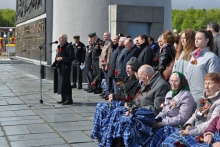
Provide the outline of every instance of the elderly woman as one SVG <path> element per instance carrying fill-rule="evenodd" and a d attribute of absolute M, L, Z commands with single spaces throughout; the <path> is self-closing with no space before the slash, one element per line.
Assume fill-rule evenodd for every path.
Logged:
<path fill-rule="evenodd" d="M 123 96 L 124 93 L 114 93 L 116 94 L 111 94 L 110 93 L 108 102 L 101 102 L 96 105 L 95 113 L 94 117 L 93 126 L 91 137 L 94 139 L 101 139 L 102 137 L 101 131 L 102 121 L 104 118 L 116 108 L 119 106 L 124 106 L 124 102 L 120 101 L 120 100 Z M 136 89 L 138 82 L 138 81 L 135 76 L 134 71 L 131 70 L 131 65 L 137 62 L 138 62 L 136 58 L 135 59 L 131 61 L 131 60 L 128 61 L 126 66 L 126 70 L 128 77 L 124 80 L 124 84 L 125 90 L 128 95 L 133 95 Z"/>
<path fill-rule="evenodd" d="M 185 147 L 190 147 L 195 146 L 198 144 L 196 140 L 198 135 L 200 135 L 204 133 L 210 123 L 215 117 L 219 115 L 220 109 L 220 74 L 218 73 L 212 72 L 214 73 L 208 73 L 204 78 L 204 83 L 205 92 L 203 97 L 198 103 L 198 107 L 195 112 L 192 116 L 184 125 L 184 130 L 174 132 L 167 138 L 165 140 L 161 145 L 161 147 L 168 147 L 177 146 L 181 144 Z"/>
<path fill-rule="evenodd" d="M 167 93 L 165 98 L 165 102 L 161 104 L 163 108 L 161 112 L 155 117 L 154 127 L 157 128 L 161 128 L 153 130 L 154 134 L 151 139 L 146 146 L 151 147 L 155 147 L 160 146 L 160 145 L 164 139 L 174 132 L 177 127 L 178 129 L 180 124 L 181 125 L 185 123 L 191 116 L 194 110 L 194 100 L 190 92 L 190 91 L 187 80 L 183 74 L 179 72 L 173 72 L 169 80 L 171 87 L 172 90 Z"/>

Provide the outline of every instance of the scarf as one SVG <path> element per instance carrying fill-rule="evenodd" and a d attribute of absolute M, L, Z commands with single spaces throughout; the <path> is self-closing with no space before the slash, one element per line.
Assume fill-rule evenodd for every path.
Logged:
<path fill-rule="evenodd" d="M 177 73 L 180 79 L 180 84 L 178 90 L 171 90 L 172 92 L 172 98 L 178 94 L 181 90 L 186 90 L 190 91 L 190 89 L 188 83 L 188 82 L 183 74 L 179 72 L 176 71 L 172 73 Z"/>

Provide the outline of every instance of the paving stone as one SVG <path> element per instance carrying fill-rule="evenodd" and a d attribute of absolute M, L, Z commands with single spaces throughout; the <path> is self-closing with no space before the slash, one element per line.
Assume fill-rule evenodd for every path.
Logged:
<path fill-rule="evenodd" d="M 18 116 L 12 111 L 6 111 L 4 112 L 0 112 L 0 118 L 5 117 L 11 117 Z"/>
<path fill-rule="evenodd" d="M 72 143 L 87 142 L 92 142 L 91 138 L 90 138 L 80 131 L 71 131 L 69 132 L 60 132 L 60 134 L 69 142 L 67 143 Z"/>
<path fill-rule="evenodd" d="M 17 110 L 15 111 L 21 110 L 25 110 L 29 109 L 27 110 L 31 109 L 26 105 L 12 105 L 8 106 L 2 106 L 0 110 L 0 114 L 2 110 L 3 111 L 5 112 L 6 111 L 10 111 Z"/>
<path fill-rule="evenodd" d="M 15 111 L 15 113 L 19 116 L 30 116 L 28 115 L 32 116 L 35 116 L 36 114 L 31 110 L 18 110 L 20 111 Z"/>
<path fill-rule="evenodd" d="M 11 147 L 28 147 L 32 146 L 37 147 L 41 146 L 56 145 L 61 145 L 65 144 L 64 140 L 60 138 L 55 138 L 53 139 L 49 139 L 35 140 L 19 141 L 14 141 L 10 143 L 11 145 Z"/>
<path fill-rule="evenodd" d="M 80 116 L 82 115 L 76 114 L 63 114 L 61 115 L 65 120 L 70 121 L 82 121 L 86 120 L 85 117 Z"/>
<path fill-rule="evenodd" d="M 2 130 L 0 130 L 0 137 L 3 137 L 4 135 L 4 134 Z"/>
<path fill-rule="evenodd" d="M 5 100 L 1 100 L 0 102 L 0 106 L 8 105 L 8 104 Z"/>
<path fill-rule="evenodd" d="M 0 122 L 9 121 L 13 121 L 17 120 L 15 121 L 26 120 L 38 120 L 41 118 L 38 116 L 24 116 L 22 117 L 9 117 L 5 118 L 7 117 L 1 118 L 0 117 Z"/>
<path fill-rule="evenodd" d="M 64 119 L 61 115 L 57 114 L 58 115 L 42 115 L 40 116 L 46 120 L 46 121 L 51 123 L 52 122 L 64 122 L 68 121 Z"/>
<path fill-rule="evenodd" d="M 11 142 L 15 141 L 30 140 L 34 140 L 49 139 L 56 138 L 60 138 L 60 136 L 55 133 L 43 133 L 39 134 L 34 134 L 22 135 L 8 136 L 9 141 Z"/>
<path fill-rule="evenodd" d="M 9 147 L 9 146 L 8 142 L 7 142 L 5 137 L 0 137 L 0 146 L 3 147 Z"/>
<path fill-rule="evenodd" d="M 46 146 L 47 147 L 73 147 L 67 144 L 62 144 L 64 145 L 58 145 Z M 81 147 L 83 147 L 82 145 Z M 92 147 L 91 145 L 90 147 Z M 74 145 L 74 147 L 75 147 L 75 146 Z"/>
<path fill-rule="evenodd" d="M 6 133 L 6 135 L 13 135 L 26 134 L 30 134 L 30 133 L 26 126 L 22 125 L 17 125 L 19 126 L 5 126 L 4 129 Z"/>
<path fill-rule="evenodd" d="M 68 113 L 72 114 L 75 112 L 67 108 L 56 108 L 52 109 L 48 109 L 46 110 L 42 109 L 38 109 L 34 111 L 40 115 L 42 115 L 49 114 L 47 115 L 61 114 L 68 114 Z"/>
<path fill-rule="evenodd" d="M 96 147 L 97 145 L 97 143 L 95 142 L 90 142 L 86 143 L 81 143 L 73 144 L 74 147 Z"/>
<path fill-rule="evenodd" d="M 14 120 L 16 121 L 11 121 L 7 122 L 7 121 L 1 123 L 2 126 L 10 126 L 21 125 L 36 124 L 40 124 L 44 123 L 44 121 L 40 119 L 38 120 L 20 120 L 18 121 Z"/>
<path fill-rule="evenodd" d="M 31 133 L 46 133 L 55 132 L 46 124 L 30 124 L 32 125 L 27 125 L 27 127 Z"/>
<path fill-rule="evenodd" d="M 81 113 L 79 114 L 85 117 L 90 117 L 94 115 L 94 112 L 89 112 L 91 113 Z"/>

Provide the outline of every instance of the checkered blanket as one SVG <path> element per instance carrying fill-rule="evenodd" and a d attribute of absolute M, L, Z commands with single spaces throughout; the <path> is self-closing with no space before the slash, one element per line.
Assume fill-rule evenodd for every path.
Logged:
<path fill-rule="evenodd" d="M 149 141 L 143 146 L 152 147 L 160 147 L 160 145 L 168 136 L 174 132 L 175 132 L 175 129 L 173 127 L 169 126 L 165 126 L 165 127 L 159 129 L 155 129 L 153 130 L 153 134 L 150 138 Z"/>
<path fill-rule="evenodd" d="M 123 102 L 115 100 L 114 99 L 111 103 L 105 102 L 101 102 L 96 105 L 94 119 L 93 123 L 93 127 L 91 136 L 96 139 L 98 139 L 102 138 L 102 134 L 101 130 L 102 124 L 103 119 L 109 114 L 116 108 L 120 106 L 123 106 L 124 104 Z"/>
<path fill-rule="evenodd" d="M 103 128 L 102 132 L 103 132 L 102 140 L 101 141 L 98 145 L 102 147 L 110 147 L 112 143 L 112 139 L 122 137 L 124 141 L 124 145 L 127 147 L 138 147 L 144 145 L 145 143 L 148 139 L 151 134 L 151 130 L 153 123 L 154 116 L 153 112 L 143 108 L 141 108 L 134 112 L 134 114 L 129 116 L 125 116 L 125 108 L 123 107 L 119 107 L 115 109 L 114 109 L 112 113 L 111 114 L 111 118 L 108 114 L 108 120 L 104 118 L 105 122 Z"/>
<path fill-rule="evenodd" d="M 204 143 L 198 143 L 196 139 L 197 139 L 198 136 L 181 136 L 179 135 L 179 131 L 176 131 L 173 133 L 166 139 L 165 140 L 161 145 L 160 147 L 175 147 L 174 144 L 176 141 L 180 141 L 183 145 L 184 143 L 184 147 L 211 147 Z M 216 140 L 220 141 L 218 140 L 220 140 L 219 138 L 219 134 L 215 134 L 214 142 Z"/>

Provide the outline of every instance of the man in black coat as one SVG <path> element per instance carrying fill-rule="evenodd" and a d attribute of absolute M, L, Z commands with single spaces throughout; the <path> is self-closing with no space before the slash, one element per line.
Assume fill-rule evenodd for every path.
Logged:
<path fill-rule="evenodd" d="M 148 36 L 144 34 L 140 35 L 138 38 L 138 42 L 141 49 L 141 51 L 138 57 L 138 61 L 141 63 L 151 65 L 149 66 L 153 66 L 153 61 L 154 55 L 152 50 L 150 46 L 149 47 Z"/>
<path fill-rule="evenodd" d="M 82 89 L 83 74 L 82 70 L 83 71 L 80 67 L 80 66 L 84 66 L 85 56 L 86 51 L 85 50 L 85 45 L 81 42 L 80 41 L 80 36 L 77 35 L 73 36 L 74 40 L 73 47 L 75 56 L 75 60 L 72 63 L 72 88 L 76 88 L 76 83 L 78 78 L 78 89 Z"/>
<path fill-rule="evenodd" d="M 54 71 L 54 93 L 61 94 L 61 101 L 59 101 L 56 103 L 66 105 L 73 104 L 72 99 L 72 91 L 70 78 L 71 68 L 71 64 L 75 57 L 74 52 L 72 46 L 67 41 L 67 35 L 65 34 L 63 34 L 59 36 L 59 41 L 60 45 L 58 45 L 58 50 L 55 61 L 52 66 L 55 70 Z"/>

